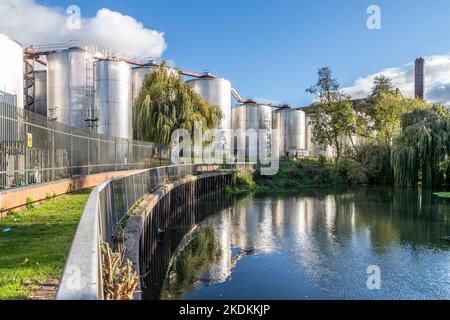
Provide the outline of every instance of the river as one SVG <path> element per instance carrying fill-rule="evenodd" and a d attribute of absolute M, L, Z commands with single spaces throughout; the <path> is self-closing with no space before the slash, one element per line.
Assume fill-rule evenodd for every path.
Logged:
<path fill-rule="evenodd" d="M 171 243 L 154 252 L 153 269 L 163 270 L 156 279 L 155 273 L 147 275 L 147 299 L 317 299 L 450 299 L 450 200 L 435 197 L 430 190 L 402 189 L 387 187 L 366 187 L 362 186 L 335 190 L 315 190 L 305 191 L 300 194 L 253 194 L 221 200 L 207 198 L 194 209 L 197 219 L 190 219 L 183 226 L 177 225 L 167 232 L 165 242 Z"/>

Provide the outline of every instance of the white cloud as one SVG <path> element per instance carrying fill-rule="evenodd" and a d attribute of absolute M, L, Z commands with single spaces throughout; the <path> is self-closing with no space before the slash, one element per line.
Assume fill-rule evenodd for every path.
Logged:
<path fill-rule="evenodd" d="M 426 90 L 425 95 L 425 99 L 430 102 L 442 102 L 449 106 L 450 102 L 450 55 L 436 55 L 423 58 L 426 60 L 425 67 L 425 84 Z M 367 97 L 370 93 L 373 85 L 373 81 L 376 76 L 382 74 L 392 79 L 394 86 L 400 89 L 404 96 L 409 97 L 414 97 L 414 62 L 411 62 L 401 67 L 393 68 L 388 68 L 374 74 L 357 79 L 351 87 L 341 89 L 356 99 Z"/>
<path fill-rule="evenodd" d="M 163 33 L 145 28 L 143 24 L 132 17 L 107 9 L 100 9 L 94 18 L 82 19 L 81 30 L 71 30 L 67 28 L 67 23 L 68 16 L 63 9 L 43 6 L 32 0 L 0 0 L 0 32 L 20 42 L 30 44 L 47 44 L 64 43 L 70 40 L 79 40 L 87 42 L 103 47 L 121 51 L 125 53 L 159 58 L 167 48 Z"/>

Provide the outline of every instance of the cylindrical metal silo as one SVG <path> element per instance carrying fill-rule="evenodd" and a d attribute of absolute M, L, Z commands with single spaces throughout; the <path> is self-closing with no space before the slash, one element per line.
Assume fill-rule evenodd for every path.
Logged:
<path fill-rule="evenodd" d="M 5 35 L 0 34 L 0 91 L 5 93 L 5 97 L 2 100 L 6 102 L 11 102 L 11 100 L 16 100 L 16 106 L 19 108 L 23 108 L 24 102 L 24 84 L 23 50 L 22 46 Z M 7 97 L 7 95 L 14 95 L 16 98 Z"/>
<path fill-rule="evenodd" d="M 278 134 L 273 137 L 274 145 L 278 146 L 279 154 L 281 156 L 288 156 L 289 150 L 289 143 L 288 139 L 290 138 L 289 131 L 289 120 L 291 113 L 291 108 L 281 108 L 274 111 L 272 115 L 272 122 L 273 120 L 272 128 L 278 130 Z"/>
<path fill-rule="evenodd" d="M 192 90 L 198 94 L 212 105 L 220 108 L 222 115 L 222 117 L 217 129 L 223 130 L 221 134 L 220 142 L 218 140 L 216 146 L 227 154 L 230 154 L 231 138 L 229 129 L 231 129 L 231 82 L 225 79 L 216 77 L 206 73 L 203 77 L 187 81 L 186 84 L 192 88 Z"/>
<path fill-rule="evenodd" d="M 92 105 L 92 97 L 89 91 L 90 82 L 92 81 L 92 56 L 85 50 L 78 47 L 74 47 L 68 49 L 52 53 L 47 56 L 48 67 L 47 68 L 47 100 L 48 108 L 47 113 L 48 117 L 64 124 L 79 128 L 86 128 L 85 120 L 88 110 Z"/>
<path fill-rule="evenodd" d="M 289 148 L 292 156 L 299 155 L 305 151 L 306 147 L 306 116 L 304 111 L 300 110 L 292 110 L 292 112 L 289 123 L 289 131 L 290 139 L 288 139 L 290 143 Z"/>
<path fill-rule="evenodd" d="M 236 106 L 232 108 L 232 127 L 235 132 L 235 138 L 234 147 L 237 154 L 241 152 L 244 154 L 246 159 L 255 160 L 259 153 L 259 148 L 267 148 L 266 155 L 271 157 L 272 133 L 272 109 L 270 106 L 259 104 L 252 102 L 248 102 L 241 105 Z M 258 130 L 266 130 L 266 134 L 261 137 Z M 256 135 L 256 140 L 252 140 L 250 137 L 252 133 Z M 235 130 L 242 130 L 240 133 Z M 240 140 L 242 144 L 238 144 Z"/>
<path fill-rule="evenodd" d="M 43 116 L 47 117 L 47 74 L 46 70 L 40 70 L 34 72 L 35 85 L 34 92 L 34 107 L 35 113 L 39 114 Z"/>
<path fill-rule="evenodd" d="M 98 132 L 105 135 L 128 139 L 132 139 L 132 122 L 131 99 L 131 70 L 130 65 L 123 61 L 109 60 L 98 60 L 95 65 L 95 80 L 96 84 L 95 97 L 96 108 L 98 112 L 99 121 Z"/>
<path fill-rule="evenodd" d="M 132 68 L 131 74 L 132 88 L 132 100 L 133 104 L 134 104 L 139 95 L 144 81 L 146 76 L 152 71 L 152 67 L 148 66 L 140 66 L 138 67 Z"/>
<path fill-rule="evenodd" d="M 273 112 L 273 128 L 278 129 L 278 133 L 276 137 L 273 138 L 277 140 L 275 145 L 279 146 L 279 156 L 288 156 L 292 157 L 305 155 L 306 150 L 306 120 L 304 111 L 292 109 L 288 107 L 283 107 Z"/>
<path fill-rule="evenodd" d="M 231 129 L 231 82 L 227 80 L 222 78 L 218 78 L 214 76 L 208 74 L 203 77 L 187 81 L 186 84 L 192 88 L 194 92 L 198 93 L 202 98 L 208 101 L 211 105 L 216 106 L 220 108 L 222 113 L 222 119 L 219 126 L 219 129 Z"/>
<path fill-rule="evenodd" d="M 333 158 L 335 155 L 334 148 L 331 146 L 327 146 L 326 148 L 322 148 L 317 142 L 315 142 L 313 134 L 313 127 L 310 123 L 310 116 L 306 116 L 306 148 L 309 153 L 309 157 L 318 158 L 316 157 L 322 156 L 328 158 Z"/>
<path fill-rule="evenodd" d="M 310 123 L 311 119 L 311 115 L 306 115 L 306 119 L 305 120 L 306 124 L 305 137 L 306 135 L 305 143 L 306 143 L 305 147 L 309 154 L 309 157 L 316 157 L 316 147 L 314 141 L 313 132 L 313 128 L 311 124 Z"/>

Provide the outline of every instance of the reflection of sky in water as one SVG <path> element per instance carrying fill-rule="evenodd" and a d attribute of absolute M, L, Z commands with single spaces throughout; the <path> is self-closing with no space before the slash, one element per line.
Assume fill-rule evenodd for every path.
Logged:
<path fill-rule="evenodd" d="M 441 238 L 450 234 L 450 207 L 447 201 L 414 192 L 375 188 L 359 188 L 340 194 L 297 196 L 250 196 L 235 202 L 233 208 L 220 211 L 203 222 L 212 224 L 222 255 L 203 273 L 202 278 L 207 274 L 208 284 L 199 284 L 181 298 L 189 299 L 427 299 L 431 298 L 450 299 L 450 243 Z M 367 275 L 366 270 L 369 265 L 380 265 L 382 279 L 381 290 L 369 291 L 366 286 Z M 232 262 L 237 252 L 234 248 L 242 249 L 257 248 L 257 254 L 245 255 L 233 266 Z"/>

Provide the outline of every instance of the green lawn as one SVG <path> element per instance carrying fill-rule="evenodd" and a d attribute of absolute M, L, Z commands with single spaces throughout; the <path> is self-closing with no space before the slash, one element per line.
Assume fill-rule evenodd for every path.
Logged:
<path fill-rule="evenodd" d="M 91 190 L 86 190 L 81 192 L 67 195 L 57 199 L 46 201 L 32 209 L 27 210 L 0 220 L 0 299 L 27 299 L 37 283 L 53 277 L 59 277 L 65 261 L 75 231 L 89 194 Z M 11 228 L 11 232 L 4 232 L 6 228 Z"/>

